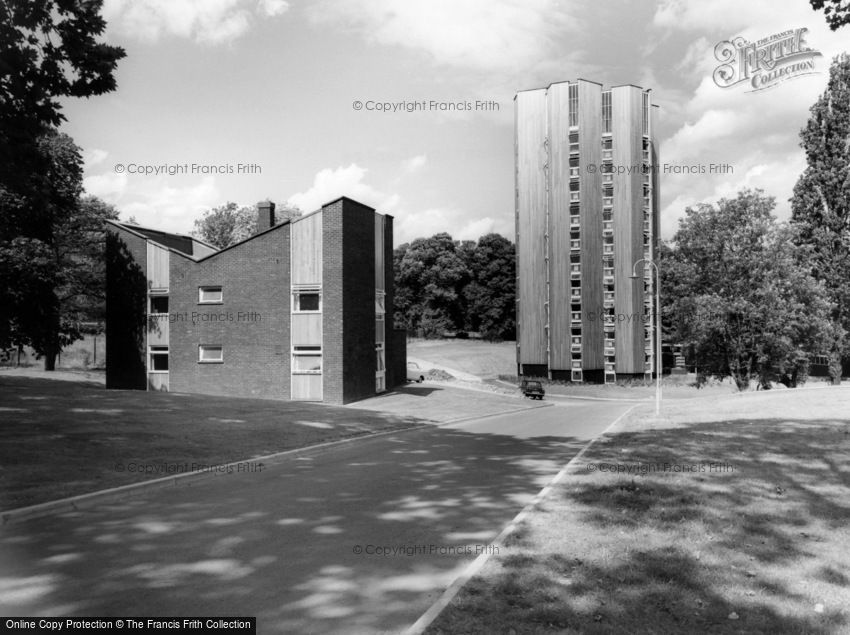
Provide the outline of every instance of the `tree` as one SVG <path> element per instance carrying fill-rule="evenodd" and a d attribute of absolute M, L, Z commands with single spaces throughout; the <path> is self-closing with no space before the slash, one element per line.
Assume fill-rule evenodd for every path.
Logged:
<path fill-rule="evenodd" d="M 498 234 L 492 233 L 481 237 L 476 245 L 473 240 L 467 263 L 470 272 L 471 280 L 462 291 L 466 302 L 466 314 L 467 328 L 480 332 L 483 338 L 490 340 L 514 339 L 516 331 L 515 295 L 516 277 L 516 265 L 515 246 L 509 240 Z"/>
<path fill-rule="evenodd" d="M 257 232 L 258 211 L 256 206 L 240 207 L 235 202 L 227 202 L 226 204 L 206 211 L 201 218 L 195 220 L 194 225 L 193 235 L 221 249 L 229 246 L 247 238 Z M 275 208 L 275 219 L 276 225 L 301 216 L 303 212 L 296 206 L 292 206 L 285 203 Z"/>
<path fill-rule="evenodd" d="M 458 247 L 449 234 L 441 233 L 428 238 L 417 239 L 396 249 L 394 253 L 396 296 L 396 323 L 409 330 L 420 332 L 426 337 L 439 337 L 446 331 L 462 329 L 466 323 L 461 301 L 463 288 L 470 278 L 468 267 L 458 252 Z"/>
<path fill-rule="evenodd" d="M 810 4 L 815 11 L 824 10 L 826 20 L 831 30 L 835 31 L 842 26 L 850 23 L 850 7 L 845 0 L 810 0 Z"/>
<path fill-rule="evenodd" d="M 68 0 L 0 0 L 0 348 L 27 343 L 44 356 L 46 369 L 52 369 L 56 353 L 74 332 L 63 325 L 61 290 L 64 283 L 57 259 L 68 219 L 77 213 L 82 179 L 81 157 L 71 138 L 54 130 L 64 120 L 59 99 L 66 97 L 88 97 L 115 90 L 114 71 L 124 49 L 96 42 L 106 25 L 100 15 L 101 1 L 72 2 Z"/>
<path fill-rule="evenodd" d="M 744 190 L 734 199 L 721 199 L 716 206 L 703 204 L 687 209 L 662 265 L 664 273 L 665 310 L 676 340 L 691 346 L 702 374 L 723 377 L 731 376 L 740 390 L 746 390 L 753 379 L 766 388 L 776 379 L 792 386 L 806 379 L 809 353 L 816 353 L 823 340 L 834 335 L 828 318 L 830 305 L 825 288 L 812 275 L 808 249 L 796 247 L 795 240 L 796 229 L 776 222 L 771 213 L 776 203 L 759 190 Z"/>
<path fill-rule="evenodd" d="M 792 223 L 798 228 L 798 243 L 811 246 L 815 276 L 824 282 L 833 305 L 831 316 L 835 339 L 824 343 L 830 358 L 830 376 L 834 383 L 840 383 L 843 358 L 850 356 L 850 343 L 844 335 L 850 330 L 850 198 L 850 56 L 843 54 L 832 61 L 827 88 L 810 110 L 811 116 L 801 134 L 801 146 L 806 152 L 807 167 L 795 186 L 792 199 Z"/>
<path fill-rule="evenodd" d="M 59 99 L 63 97 L 88 97 L 112 91 L 116 86 L 114 73 L 118 60 L 126 56 L 122 48 L 96 42 L 96 38 L 105 30 L 105 21 L 99 16 L 102 1 L 71 2 L 67 0 L 1 0 L 0 5 L 0 207 L 5 221 L 0 229 L 0 240 L 9 240 L 16 235 L 36 237 L 49 233 L 52 226 L 51 209 L 42 207 L 42 196 L 52 188 L 44 173 L 51 161 L 38 145 L 50 128 L 56 127 L 64 120 Z"/>

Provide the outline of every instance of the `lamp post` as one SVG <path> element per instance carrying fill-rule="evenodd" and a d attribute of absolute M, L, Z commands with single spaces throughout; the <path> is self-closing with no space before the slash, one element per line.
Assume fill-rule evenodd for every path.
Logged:
<path fill-rule="evenodd" d="M 657 264 L 651 259 L 640 259 L 634 263 L 631 279 L 640 279 L 636 273 L 636 266 L 642 262 L 655 268 L 656 279 L 655 284 L 655 304 L 654 317 L 656 325 L 656 363 L 653 365 L 656 372 L 656 384 L 655 411 L 656 415 L 660 415 L 661 395 L 661 378 L 663 370 L 661 347 L 661 330 L 660 307 L 660 274 Z"/>

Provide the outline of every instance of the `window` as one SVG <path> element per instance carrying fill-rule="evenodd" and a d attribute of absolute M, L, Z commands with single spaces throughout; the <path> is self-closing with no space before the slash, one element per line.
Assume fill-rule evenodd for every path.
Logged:
<path fill-rule="evenodd" d="M 376 291 L 376 305 L 375 309 L 376 311 L 376 315 L 385 315 L 385 303 L 386 293 L 383 291 Z"/>
<path fill-rule="evenodd" d="M 602 92 L 602 111 L 603 129 L 603 133 L 611 133 L 611 116 L 612 112 L 611 101 L 611 91 Z"/>
<path fill-rule="evenodd" d="M 199 345 L 199 363 L 223 363 L 223 347 L 220 345 Z"/>
<path fill-rule="evenodd" d="M 167 314 L 169 310 L 168 305 L 168 296 L 164 295 L 150 295 L 150 303 L 149 314 Z"/>
<path fill-rule="evenodd" d="M 292 353 L 292 374 L 321 374 L 322 370 L 322 352 L 320 346 L 294 346 Z"/>
<path fill-rule="evenodd" d="M 167 373 L 169 370 L 169 350 L 168 346 L 151 346 L 149 349 L 149 359 L 148 372 L 163 372 Z"/>
<path fill-rule="evenodd" d="M 578 84 L 570 84 L 568 89 L 569 111 L 569 126 L 578 126 Z"/>
<path fill-rule="evenodd" d="M 217 304 L 223 302 L 222 286 L 201 286 L 199 289 L 199 298 L 198 302 L 202 304 L 212 303 Z"/>
<path fill-rule="evenodd" d="M 310 312 L 317 313 L 321 311 L 321 291 L 317 288 L 306 288 L 293 290 L 293 302 L 292 311 L 296 313 L 301 313 Z"/>
<path fill-rule="evenodd" d="M 642 104 L 643 134 L 648 136 L 649 132 L 649 110 L 650 106 L 649 101 L 649 92 L 644 92 L 642 95 Z"/>

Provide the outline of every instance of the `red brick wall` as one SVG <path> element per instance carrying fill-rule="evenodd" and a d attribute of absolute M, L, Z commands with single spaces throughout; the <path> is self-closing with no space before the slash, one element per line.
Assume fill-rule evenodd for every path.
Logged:
<path fill-rule="evenodd" d="M 290 395 L 290 320 L 289 225 L 282 225 L 275 230 L 260 235 L 197 263 L 172 253 L 170 281 L 170 391 L 178 392 L 288 399 Z M 223 303 L 218 305 L 198 304 L 198 287 L 207 285 L 223 286 Z M 223 345 L 223 363 L 198 363 L 198 344 Z M 217 321 L 207 319 L 217 315 L 224 319 Z"/>

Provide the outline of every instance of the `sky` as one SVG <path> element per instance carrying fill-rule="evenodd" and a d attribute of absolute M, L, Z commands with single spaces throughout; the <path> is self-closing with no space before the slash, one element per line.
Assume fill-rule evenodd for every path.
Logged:
<path fill-rule="evenodd" d="M 687 206 L 734 196 L 742 187 L 761 188 L 776 199 L 776 216 L 788 219 L 792 189 L 806 163 L 798 140 L 812 104 L 825 89 L 830 61 L 850 43 L 850 26 L 833 34 L 806 0 L 695 1 L 673 0 L 407 0 L 105 0 L 103 14 L 108 24 L 103 40 L 126 48 L 117 70 L 117 91 L 97 97 L 64 101 L 64 129 L 84 151 L 86 192 L 115 205 L 124 221 L 187 234 L 204 211 L 231 201 L 248 206 L 265 199 L 295 204 L 307 213 L 344 194 L 395 217 L 395 245 L 443 231 L 466 241 L 494 231 L 514 240 L 514 96 L 517 91 L 584 77 L 607 86 L 630 83 L 650 89 L 659 107 L 660 164 L 685 166 L 727 164 L 727 173 L 661 174 L 660 190 L 662 238 L 671 238 Z M 758 92 L 745 85 L 722 88 L 713 81 L 716 43 L 739 36 L 754 41 L 797 28 L 807 28 L 805 43 L 823 54 L 814 59 L 815 72 Z M 382 110 L 380 104 L 415 103 L 426 108 Z"/>

